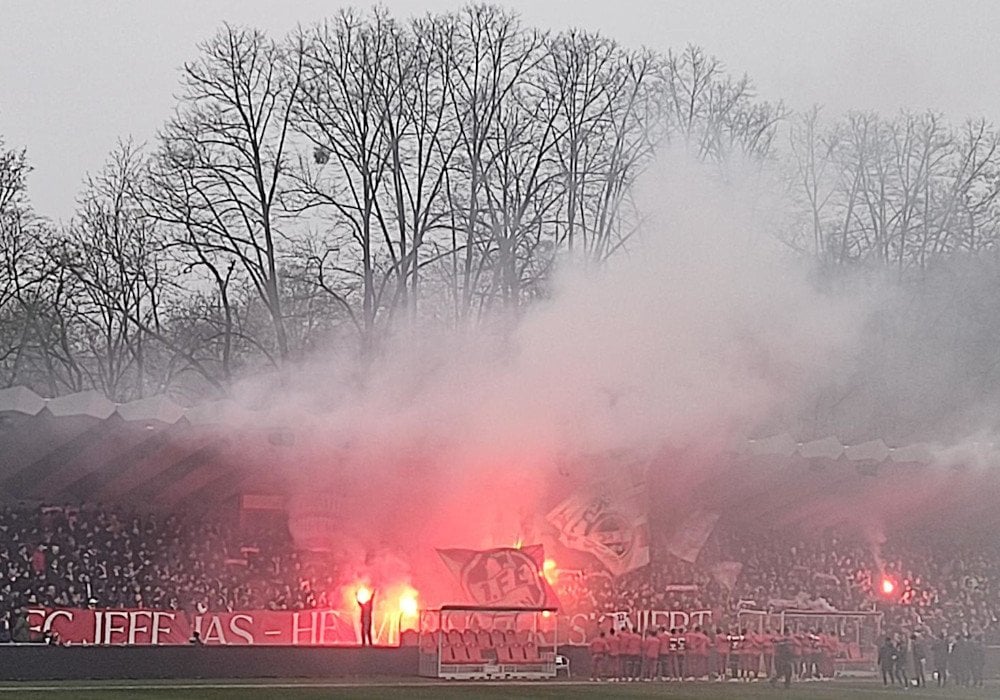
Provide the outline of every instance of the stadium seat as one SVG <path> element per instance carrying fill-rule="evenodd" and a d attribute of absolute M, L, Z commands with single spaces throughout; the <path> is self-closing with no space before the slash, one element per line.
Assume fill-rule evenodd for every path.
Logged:
<path fill-rule="evenodd" d="M 515 659 L 512 652 L 512 647 L 504 645 L 497 648 L 498 661 L 503 664 L 505 663 L 510 664 L 516 663 Z"/>
<path fill-rule="evenodd" d="M 476 642 L 480 649 L 488 649 L 493 646 L 490 634 L 487 630 L 479 630 L 476 636 Z"/>
<path fill-rule="evenodd" d="M 528 643 L 531 635 L 531 631 L 524 629 L 516 631 L 515 638 L 517 643 L 522 646 Z"/>
<path fill-rule="evenodd" d="M 505 645 L 505 637 L 503 631 L 494 629 L 490 634 L 491 642 L 491 646 L 496 649 L 497 649 Z"/>
<path fill-rule="evenodd" d="M 472 642 L 465 646 L 465 655 L 470 663 L 483 663 L 483 658 L 480 649 L 476 643 Z"/>
<path fill-rule="evenodd" d="M 447 636 L 447 642 L 451 645 L 457 645 L 463 643 L 461 632 L 453 629 L 448 631 Z"/>
<path fill-rule="evenodd" d="M 530 663 L 536 663 L 541 662 L 541 658 L 539 654 L 537 646 L 534 642 L 530 642 L 523 647 L 522 648 L 526 661 Z"/>
<path fill-rule="evenodd" d="M 477 636 L 475 631 L 471 629 L 465 629 L 462 633 L 462 639 L 465 644 L 471 644 L 476 643 Z"/>

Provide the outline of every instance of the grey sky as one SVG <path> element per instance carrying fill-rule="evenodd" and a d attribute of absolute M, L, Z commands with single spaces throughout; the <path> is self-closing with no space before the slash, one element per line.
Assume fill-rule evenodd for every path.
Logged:
<path fill-rule="evenodd" d="M 795 109 L 821 102 L 834 112 L 855 108 L 891 112 L 903 108 L 935 108 L 954 121 L 981 115 L 1000 123 L 1000 2 L 993 0 L 940 1 L 860 0 L 512 0 L 502 3 L 519 11 L 528 24 L 559 30 L 573 25 L 600 31 L 625 43 L 665 50 L 696 42 L 724 60 L 731 71 L 750 74 L 763 98 L 784 100 Z M 29 185 L 38 212 L 56 218 L 71 216 L 79 185 L 86 172 L 98 169 L 118 138 L 131 135 L 140 141 L 150 140 L 172 109 L 178 66 L 195 55 L 195 44 L 212 34 L 221 21 L 258 26 L 276 35 L 334 12 L 341 4 L 330 0 L 187 0 L 130 2 L 110 0 L 3 0 L 0 4 L 0 130 L 9 145 L 26 146 L 35 169 Z M 382 4 L 398 15 L 438 11 L 466 4 L 441 0 L 384 0 Z"/>

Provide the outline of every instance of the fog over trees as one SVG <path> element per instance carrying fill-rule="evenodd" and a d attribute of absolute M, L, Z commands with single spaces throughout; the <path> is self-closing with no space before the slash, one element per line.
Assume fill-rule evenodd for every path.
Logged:
<path fill-rule="evenodd" d="M 856 365 L 837 386 L 817 387 L 815 430 L 837 428 L 848 411 L 873 432 L 915 433 L 1000 395 L 996 350 L 1000 345 L 1000 266 L 995 256 L 1000 229 L 1000 134 L 985 120 L 955 124 L 934 113 L 832 115 L 819 108 L 801 115 L 757 98 L 752 82 L 693 45 L 665 55 L 626 48 L 599 34 L 538 31 L 496 6 L 474 6 L 458 12 L 407 19 L 347 11 L 278 39 L 251 28 L 223 26 L 180 72 L 176 108 L 151 144 L 122 142 L 84 183 L 73 220 L 56 226 L 32 209 L 26 185 L 31 155 L 0 141 L 0 227 L 3 261 L 0 283 L 0 381 L 51 395 L 94 388 L 121 402 L 166 391 L 182 404 L 225 395 L 235 380 L 254 372 L 280 371 L 321 352 L 378 353 L 387 335 L 414 325 L 450 329 L 502 322 L 547 295 L 554 268 L 569 261 L 596 266 L 627 252 L 643 221 L 633 199 L 635 182 L 658 154 L 684 151 L 714 166 L 734 162 L 779 172 L 793 210 L 788 226 L 773 234 L 815 271 L 816 283 L 832 291 L 878 278 L 879 312 Z"/>

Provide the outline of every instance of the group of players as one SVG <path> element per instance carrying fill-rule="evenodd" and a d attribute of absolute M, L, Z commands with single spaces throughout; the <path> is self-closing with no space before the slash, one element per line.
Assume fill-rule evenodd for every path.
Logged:
<path fill-rule="evenodd" d="M 839 650 L 839 640 L 836 635 L 813 630 L 797 632 L 774 633 L 769 630 L 759 633 L 747 629 L 725 632 L 719 627 L 713 632 L 696 627 L 689 631 L 683 628 L 647 630 L 643 635 L 628 627 L 603 631 L 590 644 L 592 680 L 627 681 L 645 681 L 694 680 L 705 679 L 745 681 L 794 675 L 802 679 L 833 678 L 834 662 Z"/>

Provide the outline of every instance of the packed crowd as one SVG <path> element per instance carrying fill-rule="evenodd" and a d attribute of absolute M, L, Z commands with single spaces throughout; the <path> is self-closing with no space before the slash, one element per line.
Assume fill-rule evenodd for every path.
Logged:
<path fill-rule="evenodd" d="M 230 518 L 188 518 L 126 512 L 115 508 L 38 506 L 21 505 L 0 507 L 0 568 L 6 573 L 0 583 L 0 604 L 7 612 L 32 606 L 138 608 L 203 612 L 248 609 L 298 609 L 314 607 L 320 603 L 308 581 L 301 576 L 302 565 L 292 545 L 286 528 L 250 528 Z"/>
<path fill-rule="evenodd" d="M 615 579 L 598 567 L 557 577 L 556 591 L 566 612 L 597 612 L 652 610 L 710 610 L 715 623 L 735 623 L 738 609 L 878 610 L 884 614 L 883 629 L 900 632 L 907 638 L 914 633 L 1000 640 L 1000 546 L 994 538 L 967 533 L 952 540 L 890 537 L 876 547 L 863 539 L 828 533 L 808 538 L 751 532 L 719 523 L 694 564 L 653 549 L 651 565 Z M 325 598 L 338 590 L 328 568 L 316 567 L 295 550 L 286 526 L 255 527 L 232 517 L 185 517 L 127 512 L 116 508 L 18 505 L 0 507 L 0 604 L 6 612 L 32 606 L 134 608 L 190 611 L 293 610 L 336 606 L 341 602 Z"/>
<path fill-rule="evenodd" d="M 585 570 L 560 578 L 557 589 L 563 603 L 590 612 L 653 610 L 711 610 L 716 620 L 735 621 L 738 609 L 882 612 L 884 629 L 912 632 L 984 635 L 988 641 L 1000 641 L 1000 546 L 992 539 L 967 533 L 958 541 L 890 538 L 879 545 L 829 532 L 806 539 L 765 532 L 755 533 L 719 526 L 694 565 L 653 549 L 651 565 L 615 579 L 596 570 Z M 721 561 L 737 565 L 735 570 L 719 566 Z"/>

